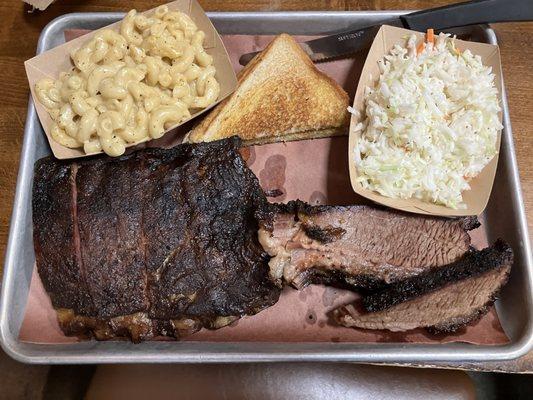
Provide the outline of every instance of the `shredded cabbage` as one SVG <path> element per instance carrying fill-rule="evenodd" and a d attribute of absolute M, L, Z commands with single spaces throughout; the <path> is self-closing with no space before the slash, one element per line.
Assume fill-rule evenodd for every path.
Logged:
<path fill-rule="evenodd" d="M 420 54 L 416 54 L 416 39 L 414 35 L 408 39 L 406 47 L 396 46 L 380 62 L 380 76 L 375 88 L 365 88 L 365 104 L 366 118 L 355 128 L 361 131 L 355 157 L 359 183 L 366 188 L 392 198 L 416 198 L 454 208 L 465 208 L 461 192 L 470 189 L 469 183 L 497 153 L 496 144 L 498 131 L 502 129 L 498 114 L 500 108 L 491 68 L 483 65 L 480 57 L 467 50 L 461 53 L 455 48 L 454 40 L 442 33 L 435 39 L 435 45 L 428 43 Z"/>

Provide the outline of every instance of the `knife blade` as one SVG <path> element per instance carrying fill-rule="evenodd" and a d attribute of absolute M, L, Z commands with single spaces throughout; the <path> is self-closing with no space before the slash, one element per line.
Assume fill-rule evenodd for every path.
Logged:
<path fill-rule="evenodd" d="M 308 41 L 301 44 L 301 47 L 307 52 L 311 59 L 315 62 L 325 61 L 331 59 L 357 53 L 359 51 L 369 47 L 373 41 L 382 24 L 376 25 L 338 34 L 328 36 Z M 384 24 L 402 27 L 404 26 L 399 18 L 394 20 L 389 20 L 383 23 Z"/>
<path fill-rule="evenodd" d="M 369 47 L 382 24 L 404 27 L 401 21 L 398 17 L 397 19 L 384 21 L 383 23 L 362 28 L 350 31 L 327 36 L 300 43 L 301 47 L 309 56 L 313 62 L 319 62 L 356 53 L 364 48 Z M 253 59 L 260 51 L 245 54 L 240 57 L 239 62 L 241 65 L 245 65 Z"/>
<path fill-rule="evenodd" d="M 325 61 L 336 58 L 349 55 L 370 46 L 380 27 L 385 24 L 420 31 L 424 31 L 429 28 L 439 30 L 468 25 L 485 23 L 500 22 L 526 21 L 533 20 L 533 9 L 530 5 L 528 0 L 474 0 L 402 15 L 394 19 L 388 20 L 375 25 L 341 33 L 331 35 L 301 43 L 301 46 L 314 62 Z M 258 52 L 243 54 L 239 59 L 240 65 L 246 65 Z"/>

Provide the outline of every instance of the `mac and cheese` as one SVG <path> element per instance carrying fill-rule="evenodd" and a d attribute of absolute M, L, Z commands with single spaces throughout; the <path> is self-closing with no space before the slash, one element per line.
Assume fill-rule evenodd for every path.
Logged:
<path fill-rule="evenodd" d="M 220 92 L 212 57 L 204 50 L 205 33 L 198 28 L 188 15 L 159 6 L 151 16 L 140 15 L 132 9 L 122 21 L 119 33 L 109 29 L 101 30 L 84 46 L 72 52 L 71 57 L 75 67 L 71 72 L 62 72 L 57 80 L 42 79 L 35 86 L 35 92 L 40 103 L 46 107 L 53 121 L 50 134 L 54 140 L 69 148 L 83 148 L 86 153 L 104 152 L 111 156 L 118 156 L 124 153 L 126 145 L 161 137 L 166 129 L 190 117 L 192 109 L 205 108 L 216 101 Z"/>

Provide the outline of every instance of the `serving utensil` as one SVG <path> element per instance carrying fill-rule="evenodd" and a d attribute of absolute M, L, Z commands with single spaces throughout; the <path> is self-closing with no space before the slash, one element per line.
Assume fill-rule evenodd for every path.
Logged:
<path fill-rule="evenodd" d="M 528 21 L 533 19 L 533 6 L 530 0 L 476 0 L 415 12 L 390 19 L 375 25 L 331 35 L 301 43 L 301 46 L 314 62 L 320 62 L 353 54 L 363 49 L 368 48 L 382 25 L 394 26 L 419 31 L 424 31 L 430 28 L 440 30 L 462 26 L 486 23 Z M 261 51 L 243 54 L 239 59 L 240 65 L 245 65 Z"/>

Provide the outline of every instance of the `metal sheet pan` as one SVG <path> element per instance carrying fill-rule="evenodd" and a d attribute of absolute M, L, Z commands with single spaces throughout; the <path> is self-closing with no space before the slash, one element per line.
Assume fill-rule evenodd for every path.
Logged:
<path fill-rule="evenodd" d="M 0 340 L 4 351 L 19 361 L 33 363 L 87 363 L 246 362 L 301 361 L 331 361 L 403 363 L 425 363 L 493 361 L 517 358 L 533 348 L 533 264 L 505 93 L 503 97 L 504 127 L 499 165 L 493 192 L 485 214 L 489 242 L 503 236 L 513 247 L 516 257 L 510 280 L 496 305 L 503 326 L 511 340 L 507 345 L 487 346 L 456 343 L 448 344 L 421 344 L 279 343 L 146 342 L 136 345 L 123 341 L 98 342 L 89 341 L 72 344 L 50 345 L 18 342 L 18 334 L 24 314 L 35 257 L 32 238 L 31 195 L 34 161 L 51 153 L 30 98 L 12 218 L 5 262 L 0 309 Z M 376 23 L 403 12 L 281 12 L 209 13 L 210 17 L 221 34 L 275 34 L 281 32 L 296 34 L 321 34 Z M 37 49 L 38 54 L 64 42 L 63 33 L 65 29 L 95 29 L 114 22 L 123 17 L 122 13 L 76 13 L 62 16 L 51 22 L 42 32 Z M 475 26 L 466 30 L 474 40 L 497 44 L 495 32 L 487 26 Z"/>

